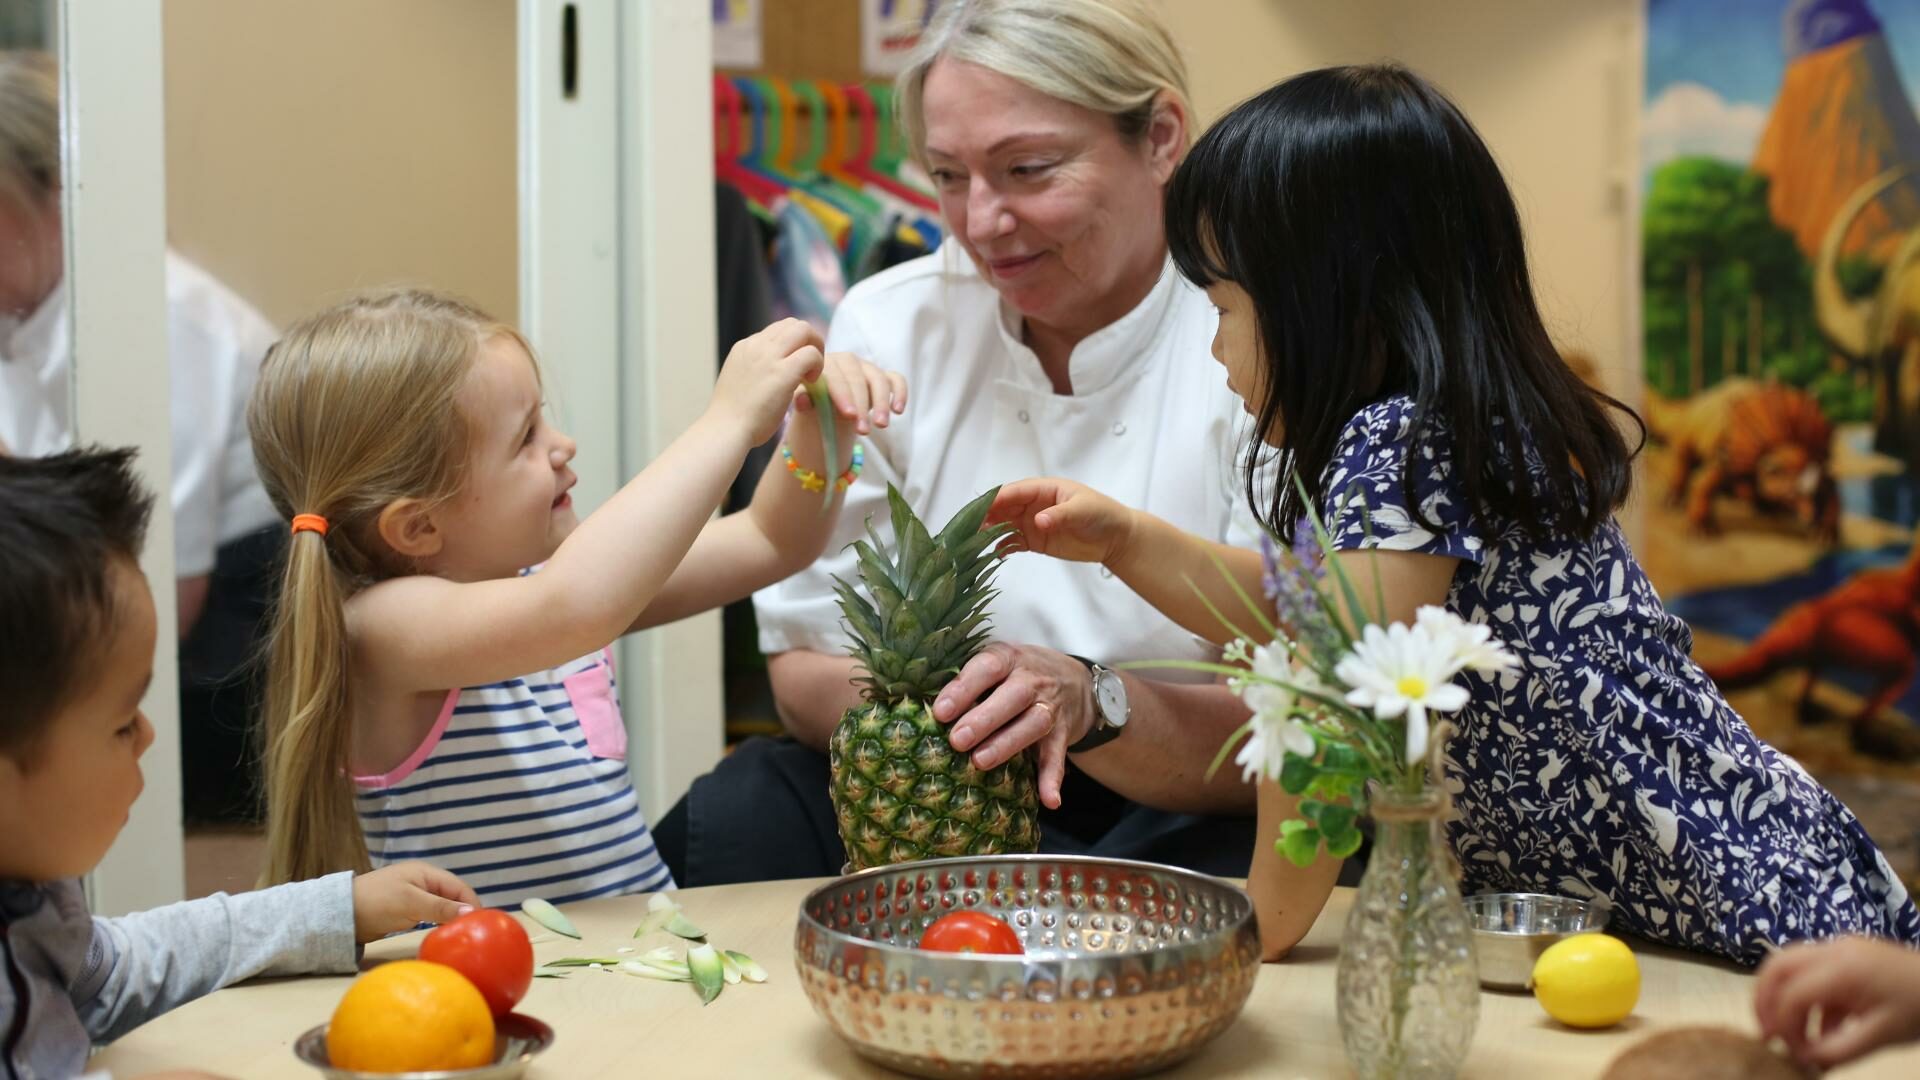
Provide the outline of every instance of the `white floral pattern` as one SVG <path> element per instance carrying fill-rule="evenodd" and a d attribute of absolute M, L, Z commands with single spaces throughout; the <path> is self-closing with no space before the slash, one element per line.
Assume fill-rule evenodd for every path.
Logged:
<path fill-rule="evenodd" d="M 1522 661 L 1517 671 L 1461 674 L 1472 699 L 1454 719 L 1460 731 L 1448 747 L 1447 781 L 1459 813 L 1449 830 L 1469 891 L 1536 891 L 1608 899 L 1615 927 L 1656 940 L 1757 964 L 1769 943 L 1857 932 L 1920 942 L 1920 912 L 1854 815 L 1792 760 L 1758 739 L 1690 658 L 1692 639 L 1686 624 L 1666 611 L 1615 523 L 1585 541 L 1562 537 L 1536 542 L 1513 522 L 1493 521 L 1465 507 L 1451 471 L 1444 428 L 1426 439 L 1411 462 L 1413 405 L 1402 395 L 1368 405 L 1347 425 L 1326 475 L 1324 515 L 1338 548 L 1427 552 L 1461 559 L 1446 607 L 1467 620 L 1483 624 Z M 1440 529 L 1429 532 L 1410 514 L 1402 478 L 1413 469 L 1414 500 Z"/>

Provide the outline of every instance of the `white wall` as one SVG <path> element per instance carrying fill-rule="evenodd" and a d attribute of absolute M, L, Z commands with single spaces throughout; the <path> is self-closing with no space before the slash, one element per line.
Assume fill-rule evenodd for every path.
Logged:
<path fill-rule="evenodd" d="M 1644 23 L 1642 0 L 1473 0 L 1469 3 L 1435 3 L 1430 0 L 1158 0 L 1161 11 L 1186 56 L 1198 114 L 1208 122 L 1247 96 L 1291 75 L 1320 66 L 1391 59 L 1420 71 L 1452 95 L 1484 135 L 1505 170 L 1526 224 L 1535 280 L 1550 328 L 1563 348 L 1591 354 L 1614 395 L 1637 402 L 1641 380 L 1637 323 L 1637 255 L 1632 176 L 1637 147 Z"/>
<path fill-rule="evenodd" d="M 283 325 L 358 288 L 401 283 L 427 285 L 464 295 L 503 320 L 516 315 L 515 0 L 168 0 L 164 3 L 167 225 L 169 241 Z"/>

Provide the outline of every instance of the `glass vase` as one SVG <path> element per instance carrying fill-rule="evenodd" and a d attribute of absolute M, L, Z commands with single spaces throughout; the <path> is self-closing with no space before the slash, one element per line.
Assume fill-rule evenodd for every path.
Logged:
<path fill-rule="evenodd" d="M 1448 803 L 1429 788 L 1416 794 L 1376 789 L 1370 804 L 1375 826 L 1372 853 L 1345 925 L 1337 972 L 1337 1015 L 1348 1060 L 1363 1080 L 1453 1077 L 1464 1062 L 1477 1024 L 1479 989 L 1471 929 L 1458 884 L 1458 871 L 1446 841 L 1443 820 Z"/>

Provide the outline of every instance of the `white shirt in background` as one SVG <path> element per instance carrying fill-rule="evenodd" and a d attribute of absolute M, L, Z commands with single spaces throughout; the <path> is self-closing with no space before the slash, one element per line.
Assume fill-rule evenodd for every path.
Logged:
<path fill-rule="evenodd" d="M 256 474 L 245 413 L 264 353 L 278 337 L 271 324 L 240 297 L 191 262 L 169 251 L 166 257 L 172 434 L 172 501 L 177 577 L 195 577 L 212 571 L 218 546 L 274 522 L 277 517 Z M 64 282 L 25 320 L 0 318 L 0 441 L 18 455 L 38 456 L 66 450 L 72 445 L 71 390 L 73 364 L 69 293 Z M 89 442 L 111 445 L 117 441 L 111 432 L 88 432 Z"/>
<path fill-rule="evenodd" d="M 1259 529 L 1246 502 L 1239 458 L 1252 425 L 1209 350 L 1218 316 L 1207 298 L 1167 265 L 1151 293 L 1133 311 L 1079 343 L 1069 359 L 1073 396 L 1055 395 L 1036 355 L 1021 341 L 1021 321 L 951 241 L 934 253 L 882 272 L 856 285 L 836 311 L 827 340 L 829 350 L 853 352 L 908 378 L 909 409 L 870 435 L 865 470 L 852 488 L 827 554 L 806 571 L 754 595 L 762 650 L 770 654 L 798 648 L 843 655 L 847 645 L 831 577 L 859 582 L 851 544 L 870 515 L 880 537 L 893 543 L 884 492 L 892 482 L 934 533 L 967 502 L 993 486 L 1042 474 L 1074 479 L 1204 537 L 1257 548 Z M 1218 650 L 1176 626 L 1099 566 L 1019 553 L 1001 564 L 991 611 L 995 639 L 1044 646 L 1106 662 L 1212 658 Z"/>

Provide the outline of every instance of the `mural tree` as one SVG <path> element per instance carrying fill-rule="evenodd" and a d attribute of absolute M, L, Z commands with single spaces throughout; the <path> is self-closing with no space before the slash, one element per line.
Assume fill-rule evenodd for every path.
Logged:
<path fill-rule="evenodd" d="M 1870 408 L 1870 397 L 1860 392 L 1850 374 L 1829 370 L 1827 351 L 1815 326 L 1810 299 L 1810 269 L 1791 236 L 1775 224 L 1769 210 L 1769 181 L 1740 166 L 1707 157 L 1683 157 L 1668 162 L 1654 172 L 1644 212 L 1644 256 L 1646 372 L 1650 386 L 1667 397 L 1692 396 L 1731 376 L 1772 377 L 1813 391 L 1830 417 L 1861 420 Z"/>

